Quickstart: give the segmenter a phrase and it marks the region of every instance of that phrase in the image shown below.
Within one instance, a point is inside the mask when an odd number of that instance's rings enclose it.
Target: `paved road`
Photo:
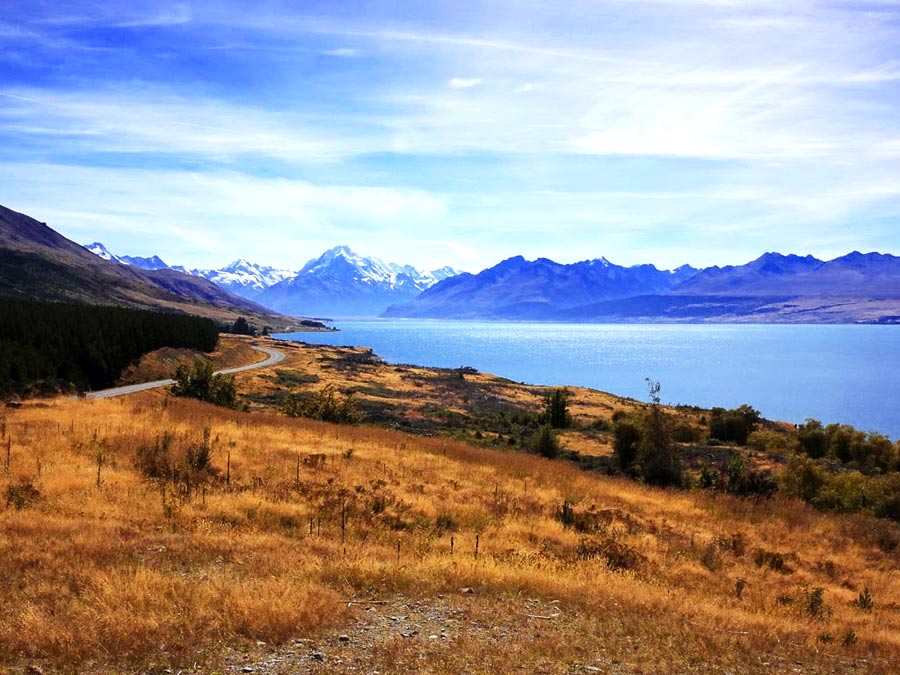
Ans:
[[[86,398],[109,398],[174,384],[174,379],[162,380],[113,388],[86,393]],[[231,374],[269,366],[280,362],[285,359],[285,354],[278,350],[265,347],[251,346],[251,348],[269,355],[264,361],[243,366],[216,371],[216,374]]]

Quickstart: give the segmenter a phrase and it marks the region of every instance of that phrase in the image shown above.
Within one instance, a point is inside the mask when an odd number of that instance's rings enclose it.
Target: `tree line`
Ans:
[[[208,352],[214,349],[218,340],[218,331],[213,320],[183,314],[165,313],[116,307],[69,304],[0,299],[0,394],[19,394],[37,390],[75,389],[80,390],[110,387],[125,368],[146,353],[162,347],[191,348]]]

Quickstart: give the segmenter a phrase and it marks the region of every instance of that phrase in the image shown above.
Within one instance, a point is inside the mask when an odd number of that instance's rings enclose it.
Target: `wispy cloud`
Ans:
[[[0,23],[0,61],[0,152],[6,201],[20,196],[28,207],[54,203],[69,226],[115,234],[112,223],[144,241],[155,235],[209,240],[210,254],[227,259],[226,246],[254,246],[241,230],[257,216],[279,234],[284,248],[368,237],[378,245],[428,256],[404,241],[422,241],[425,222],[433,242],[466,242],[463,248],[446,245],[441,263],[487,264],[510,253],[510,240],[531,252],[571,259],[587,255],[585,241],[619,247],[595,252],[627,263],[653,252],[660,264],[703,263],[715,255],[750,256],[760,247],[806,249],[856,237],[860,247],[897,248],[897,237],[885,224],[898,212],[900,176],[900,14],[895,2],[844,3],[830,0],[634,0],[579,4],[577,13],[559,12],[555,3],[499,0],[489,12],[464,11],[444,0],[399,13],[381,3],[323,5],[301,12],[265,2],[251,12],[230,2],[160,4],[142,0],[128,5],[99,3],[67,11],[44,4],[23,5]]]
[[[478,86],[483,82],[480,78],[466,78],[454,77],[449,80],[448,86],[453,89],[466,89]]]
[[[336,48],[323,51],[323,54],[330,56],[349,58],[359,57],[361,54],[360,50],[352,48]]]

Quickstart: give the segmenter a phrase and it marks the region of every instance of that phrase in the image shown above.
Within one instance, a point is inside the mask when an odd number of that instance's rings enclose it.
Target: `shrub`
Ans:
[[[825,603],[824,596],[824,589],[820,587],[808,588],[805,587],[801,592],[802,606],[809,617],[816,619],[823,619],[831,615],[832,609]]]
[[[826,482],[826,478],[822,470],[809,458],[798,457],[791,460],[781,477],[782,489],[789,495],[798,497],[809,503],[813,500]]]
[[[538,429],[529,439],[528,444],[531,449],[544,457],[552,459],[558,457],[560,453],[560,448],[556,437],[550,424],[545,424]]]
[[[40,493],[30,480],[26,479],[22,479],[18,483],[9,485],[6,490],[6,507],[12,506],[18,511],[36,502],[40,499]]]
[[[747,445],[758,452],[763,452],[769,454],[787,454],[794,451],[796,447],[796,441],[793,435],[783,432],[770,429],[757,429],[748,436]]]
[[[684,421],[678,421],[673,424],[671,431],[672,439],[677,442],[688,443],[695,443],[700,441],[701,437],[701,431],[696,428],[689,423]]]
[[[171,389],[172,393],[177,396],[189,397],[212,403],[216,405],[232,408],[237,406],[237,393],[233,375],[214,374],[212,363],[204,360],[196,360],[191,368],[183,363],[177,367],[174,377],[175,383]]]
[[[728,410],[718,407],[711,409],[708,425],[710,436],[724,442],[733,442],[739,445],[745,445],[750,434],[761,419],[758,411],[748,405],[744,404],[733,410]]]
[[[860,610],[867,612],[871,611],[874,607],[874,603],[869,590],[866,586],[863,592],[859,594],[857,600],[852,603]]]
[[[361,421],[361,416],[358,410],[352,392],[341,397],[337,393],[334,385],[329,384],[318,392],[308,395],[295,395],[287,398],[281,406],[282,411],[290,417],[302,417],[339,424],[353,424]]]
[[[614,454],[620,469],[627,472],[633,471],[637,460],[637,454],[640,441],[640,430],[635,423],[627,419],[619,419],[614,426]]]
[[[805,452],[808,457],[815,459],[823,457],[826,455],[828,448],[828,438],[822,425],[818,420],[812,419],[807,419],[805,423],[798,428],[797,436],[801,449]]]

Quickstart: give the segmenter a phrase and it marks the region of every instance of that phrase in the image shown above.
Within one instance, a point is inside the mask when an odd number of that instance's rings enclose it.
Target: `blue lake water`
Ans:
[[[283,334],[278,337],[320,344],[366,346],[389,362],[445,367],[471,366],[483,371],[532,384],[585,386],[643,400],[647,399],[646,377],[661,383],[663,402],[732,408],[745,402],[760,410],[765,418],[796,422],[810,418],[851,424],[862,430],[883,432],[896,440],[900,435],[900,327],[868,325],[618,325],[388,320],[337,322],[340,332]]]

